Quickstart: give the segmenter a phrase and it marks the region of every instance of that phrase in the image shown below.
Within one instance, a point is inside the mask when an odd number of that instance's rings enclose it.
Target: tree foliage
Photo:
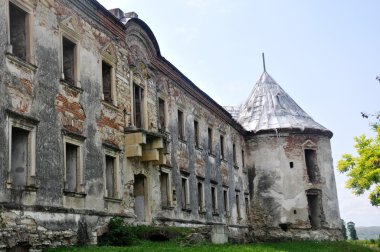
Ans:
[[[357,152],[357,157],[350,154],[344,154],[340,160],[339,160],[337,169],[342,173],[346,173],[349,178],[346,183],[346,187],[352,189],[354,194],[359,195],[363,194],[366,190],[370,191],[369,199],[373,206],[380,206],[380,127],[378,123],[373,125],[376,132],[376,136],[372,138],[367,138],[364,134],[354,138],[355,144],[354,146]]]

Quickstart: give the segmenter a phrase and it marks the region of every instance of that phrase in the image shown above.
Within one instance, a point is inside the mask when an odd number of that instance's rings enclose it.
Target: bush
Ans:
[[[174,239],[177,240],[183,239],[183,238],[194,230],[189,228],[175,227],[161,227],[143,226],[145,225],[137,226],[132,226],[124,223],[123,219],[119,217],[112,217],[108,225],[109,229],[108,233],[104,234],[103,236],[99,237],[99,244],[101,245],[122,246],[126,246],[139,243],[144,240],[157,241],[166,241]]]

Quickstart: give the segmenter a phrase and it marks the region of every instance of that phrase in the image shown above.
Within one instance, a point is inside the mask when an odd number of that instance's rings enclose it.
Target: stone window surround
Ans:
[[[240,191],[239,190],[235,190],[235,202],[236,206],[237,220],[240,221],[242,219],[241,210],[240,193]]]
[[[164,102],[164,129],[160,129],[163,131],[167,132],[168,128],[168,121],[169,116],[168,109],[167,98],[160,94],[159,93],[157,100],[157,104],[158,104],[160,99],[161,100]],[[159,116],[159,112],[157,113],[158,119],[159,120],[160,120]],[[158,107],[159,109],[159,105],[157,105],[157,109]],[[158,122],[158,126],[160,123],[161,122]]]
[[[10,111],[6,111],[8,112],[8,134],[9,138],[8,147],[9,156],[8,154],[9,162],[7,184],[7,188],[12,188],[11,173],[11,164],[12,156],[11,152],[12,148],[12,128],[19,128],[25,130],[29,132],[28,141],[29,163],[28,161],[26,184],[26,189],[29,187],[35,187],[36,165],[36,137],[37,127],[38,121],[34,119],[26,117]]]
[[[200,184],[202,188],[201,189],[201,201],[199,204],[199,193],[198,196],[198,212],[200,213],[204,213],[206,212],[205,203],[205,194],[204,190],[205,188],[204,183],[204,179],[198,178],[197,181],[197,194],[198,192],[198,185]]]
[[[84,167],[83,148],[84,140],[81,140],[65,135],[63,136],[64,160],[64,193],[67,193],[67,196],[78,196],[80,195],[85,196],[84,189]],[[77,146],[77,151],[79,152],[77,164],[79,166],[77,170],[79,170],[79,175],[77,172],[76,176],[77,182],[76,180],[77,185],[76,190],[75,192],[67,191],[66,190],[67,179],[66,174],[67,170],[66,163],[66,143]]]
[[[215,181],[210,181],[211,183],[210,187],[211,199],[211,210],[213,215],[219,215],[218,208],[218,188],[217,183],[213,182]],[[215,207],[213,210],[213,203]],[[214,192],[214,196],[213,198],[213,194],[212,196],[213,192]],[[215,202],[212,202],[214,198]]]
[[[26,17],[26,61],[31,64],[34,64],[34,54],[32,49],[33,47],[33,31],[32,27],[33,21],[33,12],[34,7],[33,4],[25,1],[17,0],[9,0],[4,4],[6,4],[7,20],[8,40],[7,53],[13,55],[12,44],[11,46],[10,37],[10,22],[9,7],[9,3],[13,4],[21,9],[26,12],[27,16]]]
[[[75,44],[74,55],[74,86],[81,88],[80,79],[80,48],[79,46],[81,38],[80,34],[77,33],[67,27],[63,24],[61,24],[60,27],[60,50],[61,76],[61,80],[65,82],[65,78],[63,70],[63,38],[65,38]]]
[[[207,149],[208,155],[213,156],[215,156],[214,151],[213,145],[214,143],[213,138],[214,138],[213,136],[214,132],[213,125],[208,125],[207,132]]]
[[[181,199],[183,201],[182,195],[185,194],[185,201],[186,199],[185,206],[183,202],[182,203],[182,210],[186,210],[184,211],[190,210],[190,200],[189,183],[189,177],[187,176],[181,175]],[[183,180],[185,180],[185,192],[182,191],[183,189]]]
[[[130,124],[136,127],[135,116],[135,86],[136,86],[142,89],[142,95],[141,108],[141,112],[142,128],[147,130],[148,126],[148,119],[147,121],[148,116],[147,105],[148,107],[147,100],[147,86],[146,80],[142,81],[138,78],[137,79],[135,74],[134,76],[132,70],[130,74],[130,76],[132,85],[130,85],[131,95],[131,105],[132,103],[131,109]]]
[[[167,189],[168,205],[165,207],[163,208],[168,208],[168,209],[173,207],[173,201],[172,186],[172,182],[171,169],[164,167],[160,167],[160,172],[163,173],[167,174],[168,178],[167,185]]]
[[[118,151],[114,150],[111,149],[104,146],[104,167],[103,165],[104,171],[104,181],[105,181],[104,185],[105,199],[120,199],[120,180],[121,176],[120,175],[121,173],[120,168],[119,155]],[[115,183],[114,188],[114,195],[113,197],[109,197],[107,192],[106,185],[106,156],[110,156],[110,157],[114,158],[114,175],[113,182]]]
[[[223,197],[225,209],[224,210],[225,212],[224,213],[226,217],[229,217],[230,216],[229,195],[229,188],[225,186],[223,188]],[[226,192],[227,197],[225,198],[224,196]]]
[[[177,105],[177,127],[181,127],[182,129],[182,135],[179,134],[180,132],[179,128],[177,128],[178,136],[178,140],[184,142],[186,142],[186,118],[185,109],[182,107]],[[182,113],[182,122],[179,121],[179,113]]]

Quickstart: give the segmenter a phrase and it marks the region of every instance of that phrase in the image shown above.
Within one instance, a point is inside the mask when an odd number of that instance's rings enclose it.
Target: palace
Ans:
[[[119,216],[132,224],[189,226],[209,228],[212,242],[223,243],[235,238],[246,242],[254,240],[308,239],[335,240],[341,239],[341,225],[330,144],[332,132],[316,122],[296,104],[293,100],[265,70],[246,101],[238,108],[222,107],[200,89],[163,56],[152,31],[134,12],[125,13],[119,9],[107,10],[94,0],[0,0],[0,227],[0,250],[21,246],[36,249],[47,247],[83,243],[97,244],[97,239],[105,232],[110,217]]]

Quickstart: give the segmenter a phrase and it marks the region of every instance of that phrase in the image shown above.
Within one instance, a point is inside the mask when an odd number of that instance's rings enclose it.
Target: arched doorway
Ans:
[[[134,210],[137,217],[137,221],[145,222],[146,220],[146,212],[148,208],[147,203],[147,193],[146,176],[140,174],[134,176],[134,195],[135,201]]]

